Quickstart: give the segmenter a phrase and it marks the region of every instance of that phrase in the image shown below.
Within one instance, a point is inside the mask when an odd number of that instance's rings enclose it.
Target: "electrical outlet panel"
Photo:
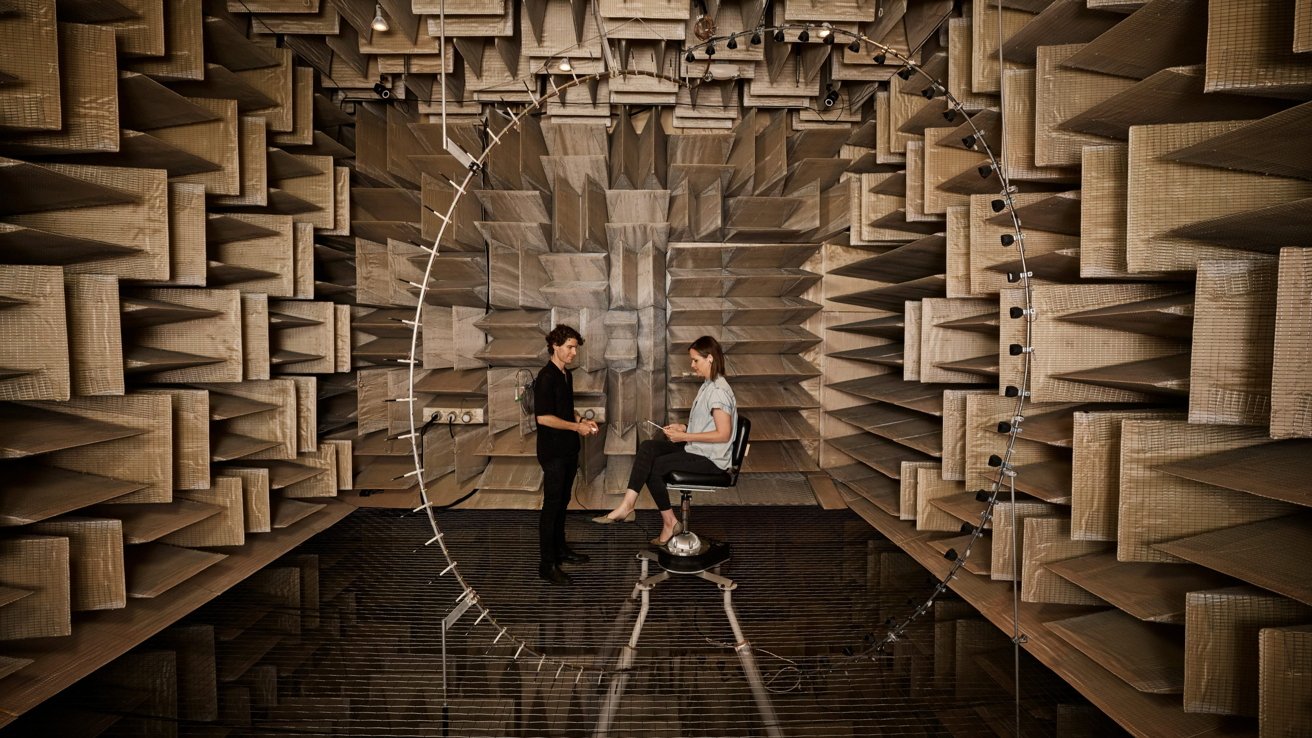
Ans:
[[[592,420],[598,423],[604,423],[606,419],[606,409],[604,405],[581,405],[576,402],[575,411],[582,418],[586,420]]]
[[[441,424],[470,425],[486,423],[485,409],[481,407],[433,407],[424,407],[424,418],[431,418],[437,413],[436,423]]]

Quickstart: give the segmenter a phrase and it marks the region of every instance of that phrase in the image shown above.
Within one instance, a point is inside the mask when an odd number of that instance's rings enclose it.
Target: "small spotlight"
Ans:
[[[1001,234],[1000,237],[1000,242],[1002,246],[1007,247],[1012,246],[1015,241],[1015,237],[1011,234]]]
[[[762,42],[762,37],[760,31],[754,31],[749,42],[753,45],[760,45]]]
[[[798,36],[799,42],[805,43],[809,41],[810,35],[807,29],[803,28],[800,32]]]
[[[1033,348],[1019,344],[1013,344],[1015,343],[1009,345],[1008,351],[1010,356],[1019,356],[1024,354],[1033,352]]]
[[[1007,385],[1004,390],[1004,396],[1009,398],[1024,397],[1029,397],[1030,393],[1027,391],[1023,391],[1016,387],[1011,385]]]
[[[945,120],[950,123],[954,122],[957,116],[956,110],[952,109],[948,109],[943,112],[942,115]]]
[[[997,424],[997,432],[1002,434],[1006,434],[1011,433],[1013,427],[1012,424],[1006,421],[1002,421]]]
[[[912,75],[914,70],[910,66],[906,66],[901,69],[896,73],[898,77],[904,80],[909,80]]]
[[[1003,461],[1002,457],[996,454],[992,454],[994,455],[990,455],[987,461],[988,466],[996,468],[1003,466]]]
[[[709,57],[714,56],[716,52],[715,47],[713,43],[708,43],[705,49],[705,54]]]
[[[989,493],[983,490],[976,491],[975,497],[976,501],[983,502],[987,502],[990,498]]]
[[[736,50],[738,47],[738,43],[735,36],[731,36],[726,43],[726,47],[730,50]]]
[[[568,57],[564,57],[558,64],[558,69],[563,72],[572,72],[574,68],[573,67]]]
[[[370,24],[372,29],[379,32],[386,32],[390,30],[390,25],[383,13],[380,4],[376,4],[376,10],[375,15]]]
[[[1020,319],[1027,316],[1033,316],[1036,311],[1032,308],[1010,307],[1009,312],[1009,316],[1013,319]]]
[[[887,54],[883,52],[879,52],[873,56],[873,60],[876,64],[883,65],[887,60]]]
[[[784,31],[781,29],[777,29],[774,34],[774,40],[777,42],[784,42],[786,38]]]
[[[1008,283],[1016,283],[1020,281],[1024,278],[1028,278],[1033,276],[1033,272],[1014,273],[1016,272],[1007,272],[1006,278]]]
[[[959,558],[958,554],[954,548],[949,548],[944,554],[945,558],[950,561],[955,561]]]
[[[685,61],[690,63],[695,60],[695,55],[690,49],[685,56]]]
[[[959,529],[961,533],[969,535],[973,535],[977,529],[969,523],[962,523]]]
[[[993,169],[990,164],[986,164],[978,167],[977,171],[979,175],[982,179],[986,179],[993,174]]]
[[[995,199],[991,201],[991,209],[996,213],[1000,213],[1006,208],[1006,204],[1005,200],[999,199]]]
[[[928,100],[932,100],[936,95],[936,91],[935,87],[932,86],[925,88],[921,91],[921,95]]]
[[[831,87],[830,87],[823,101],[825,107],[828,108],[833,107],[838,102],[839,94],[837,90]]]
[[[974,135],[969,135],[962,138],[961,140],[964,147],[969,150],[973,150],[975,148],[977,141]]]
[[[381,98],[385,100],[391,98],[391,90],[384,85],[380,80],[373,85],[373,91]]]
[[[848,50],[855,53],[861,51],[861,45],[859,41],[855,39],[847,45]]]
[[[819,36],[823,39],[832,37],[832,25],[828,22],[823,22],[818,32]],[[832,41],[828,42],[832,44]]]

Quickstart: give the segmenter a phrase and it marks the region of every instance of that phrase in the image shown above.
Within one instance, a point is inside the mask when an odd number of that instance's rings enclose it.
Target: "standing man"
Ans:
[[[538,427],[536,453],[544,475],[544,495],[539,527],[540,549],[539,576],[554,585],[569,585],[572,579],[559,567],[561,563],[586,563],[589,557],[571,550],[565,540],[565,517],[578,464],[581,437],[598,433],[598,425],[590,420],[581,420],[574,409],[572,373],[567,367],[574,361],[584,340],[573,327],[558,324],[546,337],[549,361],[539,373],[534,386],[534,405]]]

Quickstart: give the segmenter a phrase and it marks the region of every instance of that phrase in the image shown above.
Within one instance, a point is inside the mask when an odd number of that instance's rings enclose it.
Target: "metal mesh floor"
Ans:
[[[266,617],[217,650],[219,666],[250,659],[240,679],[219,689],[240,687],[250,698],[247,720],[203,722],[182,720],[119,719],[108,734],[267,736],[592,736],[609,684],[515,656],[514,648],[492,643],[499,630],[467,614],[448,634],[446,694],[442,684],[441,623],[461,593],[435,548],[422,545],[432,535],[423,516],[363,509],[291,554],[317,554],[321,610],[295,640],[257,654],[261,628],[278,626]],[[1012,649],[1007,638],[959,601],[943,600],[888,655],[858,659],[887,618],[907,614],[931,590],[927,573],[850,512],[793,507],[694,508],[694,530],[732,542],[734,557],[722,570],[739,584],[732,598],[743,629],[752,644],[784,735],[804,737],[898,735],[935,736],[1015,735],[1011,686]],[[446,540],[466,577],[502,626],[548,653],[591,668],[613,666],[638,610],[629,598],[640,569],[635,554],[658,529],[657,513],[640,510],[637,524],[595,526],[581,513],[568,516],[568,535],[575,548],[592,556],[590,564],[573,567],[574,585],[553,588],[536,577],[536,514],[526,511],[466,511],[441,514]],[[763,723],[732,647],[733,638],[717,587],[698,578],[676,576],[656,587],[635,662],[611,736],[764,736]],[[1022,667],[1022,735],[1068,734],[1057,727],[1101,717],[1027,655]],[[234,591],[220,599],[225,612],[241,611],[243,593]]]

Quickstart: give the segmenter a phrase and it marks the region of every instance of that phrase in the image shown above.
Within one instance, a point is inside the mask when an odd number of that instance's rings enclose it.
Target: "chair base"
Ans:
[[[657,560],[662,569],[677,574],[696,574],[707,571],[722,564],[731,558],[731,547],[728,543],[706,540],[702,540],[701,550],[695,554],[677,554],[665,548],[656,548]],[[694,535],[689,533],[679,535]]]

